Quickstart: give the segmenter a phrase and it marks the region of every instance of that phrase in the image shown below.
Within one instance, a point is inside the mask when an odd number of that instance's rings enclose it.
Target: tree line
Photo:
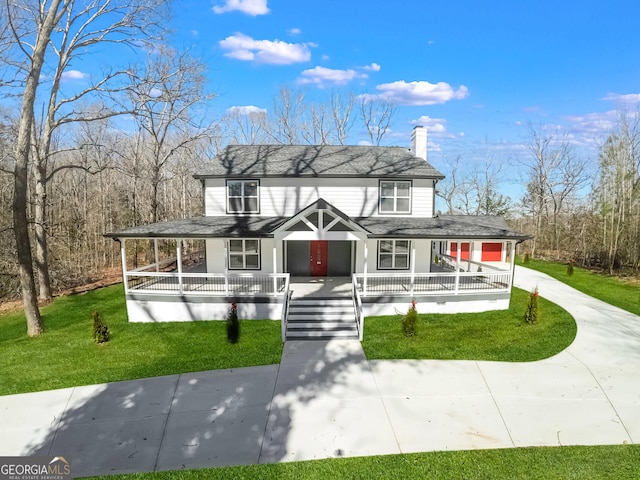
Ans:
[[[209,109],[215,94],[208,91],[204,65],[188,52],[170,48],[167,36],[168,3],[156,0],[20,0],[0,3],[0,91],[4,102],[0,114],[0,240],[5,247],[0,252],[0,296],[5,299],[22,297],[29,335],[38,335],[43,329],[38,302],[48,302],[56,292],[100,277],[106,269],[120,267],[119,248],[103,233],[148,223],[202,214],[202,186],[192,178],[221,147],[229,143],[345,144],[353,127],[365,132],[371,145],[380,145],[391,130],[396,110],[394,105],[342,92],[329,92],[323,101],[309,101],[304,92],[282,87],[269,112],[251,106],[232,108],[217,118]],[[483,169],[462,169],[460,157],[437,190],[449,213],[510,215],[513,227],[534,236],[525,246],[533,255],[543,253],[559,258],[575,258],[587,266],[599,266],[611,272],[627,266],[637,270],[640,245],[638,129],[638,116],[621,112],[618,124],[602,144],[595,176],[589,177],[588,161],[578,156],[567,138],[531,128],[528,153],[520,159],[527,195],[515,201],[501,194],[501,166],[489,160]],[[88,57],[102,62],[102,73],[87,76],[73,67]],[[76,85],[68,79],[82,79]]]

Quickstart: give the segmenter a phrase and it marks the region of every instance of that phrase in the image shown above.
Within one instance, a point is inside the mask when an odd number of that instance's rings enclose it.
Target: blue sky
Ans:
[[[408,146],[412,127],[418,123],[429,127],[429,159],[438,167],[459,155],[471,162],[485,159],[517,165],[518,156],[525,155],[529,124],[567,135],[581,154],[597,158],[597,147],[615,123],[616,109],[622,105],[635,112],[640,99],[640,36],[637,32],[640,7],[638,0],[583,1],[557,0],[503,0],[440,2],[425,0],[321,0],[179,0],[174,3],[173,42],[180,47],[187,47],[206,64],[210,90],[217,94],[210,111],[221,117],[228,108],[249,106],[270,110],[281,86],[305,90],[308,100],[325,99],[330,92],[341,91],[384,98],[398,106],[392,131],[385,138],[383,144]],[[349,144],[363,143],[368,136],[357,126],[352,129]]]
[[[281,86],[306,90],[308,98],[321,98],[332,90],[377,95],[398,105],[393,130],[384,143],[406,145],[413,125],[424,124],[430,128],[430,154],[449,156],[478,154],[478,149],[488,155],[514,155],[526,140],[528,125],[547,125],[568,134],[578,148],[596,146],[615,119],[615,110],[622,102],[633,110],[640,98],[640,37],[637,33],[640,1],[519,1],[515,0],[438,2],[429,1],[291,0],[215,0],[211,1],[183,1],[175,4],[175,42],[189,47],[207,63],[210,86],[218,95],[213,109],[221,111],[234,106],[253,106],[269,110]],[[352,144],[366,140],[365,133],[356,128],[351,133]]]

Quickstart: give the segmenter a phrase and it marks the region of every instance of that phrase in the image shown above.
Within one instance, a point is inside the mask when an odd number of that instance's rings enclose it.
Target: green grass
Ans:
[[[30,338],[26,336],[26,324],[23,312],[0,316],[0,395],[28,392],[188,372],[279,363],[282,351],[280,321],[242,321],[239,344],[231,345],[226,341],[226,325],[223,321],[200,322],[177,322],[150,324],[127,323],[123,288],[121,284],[83,294],[61,297],[42,309],[45,331],[40,337]],[[92,310],[99,310],[110,329],[111,339],[106,345],[95,345],[92,335]]]
[[[640,445],[619,445],[615,446],[557,447],[439,452],[323,460],[289,463],[271,464],[178,471],[91,477],[97,480],[203,480],[230,479],[331,479],[423,479],[444,480],[448,479],[483,480],[539,480],[558,479],[569,480],[600,479],[623,480],[637,479],[640,468]]]
[[[577,326],[572,316],[559,306],[539,297],[539,322],[533,326],[524,323],[524,313],[528,299],[528,292],[513,287],[510,309],[506,310],[461,314],[420,314],[418,320],[416,337],[406,337],[402,331],[400,315],[365,318],[363,348],[368,359],[441,359],[464,360],[489,360],[515,362],[534,361],[549,357],[560,352],[570,345],[576,336]],[[417,304],[418,313],[421,307]]]
[[[640,284],[634,282],[592,271],[575,266],[573,276],[567,275],[567,264],[536,259],[531,258],[528,264],[524,265],[522,258],[517,258],[517,264],[542,272],[586,294],[632,313],[640,316]]]

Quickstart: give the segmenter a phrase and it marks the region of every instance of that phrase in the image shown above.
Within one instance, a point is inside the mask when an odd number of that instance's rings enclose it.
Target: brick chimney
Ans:
[[[414,155],[427,161],[427,131],[426,127],[422,126],[415,126],[412,132],[411,137],[411,149]]]

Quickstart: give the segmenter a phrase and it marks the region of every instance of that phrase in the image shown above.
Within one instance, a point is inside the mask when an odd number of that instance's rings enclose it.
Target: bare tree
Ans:
[[[355,103],[355,96],[351,93],[346,97],[338,93],[335,93],[331,95],[329,102],[334,125],[335,129],[336,143],[345,146],[349,132],[353,124],[354,120],[352,113]]]
[[[226,133],[232,143],[238,144],[251,145],[261,143],[266,140],[266,133],[267,115],[265,110],[259,109],[235,107],[228,111],[222,120]]]
[[[165,166],[176,153],[188,148],[198,140],[211,135],[212,126],[205,123],[203,115],[198,115],[197,108],[206,100],[214,96],[204,93],[204,65],[184,53],[165,48],[156,52],[152,52],[144,72],[135,72],[131,74],[133,82],[139,82],[131,91],[131,103],[139,128],[139,147],[146,151],[144,156],[149,162],[152,191],[151,202],[152,222],[160,221],[159,202],[159,190],[161,183],[165,180],[164,173]]]
[[[5,54],[7,68],[3,70],[4,80],[22,100],[15,151],[15,171],[13,209],[14,230],[24,306],[27,319],[27,331],[30,336],[40,335],[43,327],[37,303],[33,270],[27,210],[28,198],[28,177],[35,120],[34,109],[44,69],[48,64],[50,55],[57,58],[50,70],[54,72],[45,109],[42,148],[43,158],[48,158],[48,152],[56,122],[64,123],[76,115],[72,103],[87,95],[87,90],[59,102],[57,97],[63,72],[69,65],[74,56],[91,51],[93,46],[107,42],[135,45],[148,33],[143,27],[157,26],[151,15],[161,9],[163,2],[153,2],[149,0],[112,0],[80,2],[73,0],[58,0],[31,2],[22,0],[13,2],[3,1],[0,16],[4,18],[11,36],[0,41],[4,45],[11,44]],[[107,73],[104,79],[93,85],[91,91],[95,92],[105,89],[106,82],[113,77]],[[61,104],[66,106],[64,113],[56,120]]]
[[[304,106],[305,94],[302,92],[293,92],[287,87],[281,87],[279,94],[273,105],[273,114],[271,122],[269,124],[268,134],[276,143],[294,145],[300,143],[304,111]]]
[[[565,137],[539,131],[530,126],[530,134],[529,149],[532,155],[522,161],[527,173],[527,192],[523,200],[523,204],[531,213],[534,223],[534,236],[531,253],[534,254],[543,234],[550,236],[549,244],[554,251],[559,252],[560,228],[560,217],[564,210],[566,201],[582,187],[588,179],[588,173],[585,160],[576,156],[570,143]],[[544,230],[543,225],[552,227]]]
[[[363,95],[359,101],[360,113],[372,145],[379,146],[383,138],[390,128],[392,124],[396,111],[396,107],[391,103],[383,100],[371,99]]]

